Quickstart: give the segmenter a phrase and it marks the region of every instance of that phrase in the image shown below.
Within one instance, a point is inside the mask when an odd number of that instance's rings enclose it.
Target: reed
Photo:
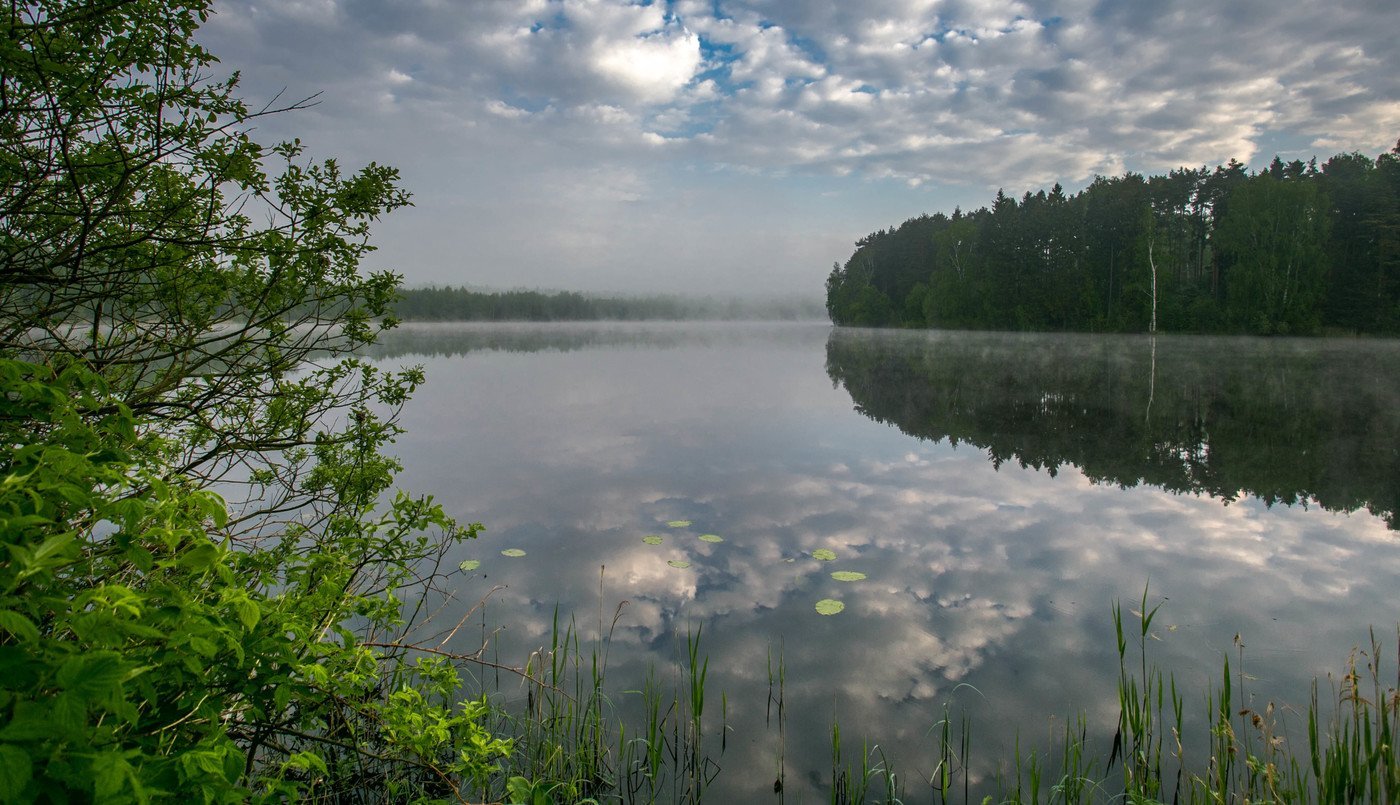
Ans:
[[[1245,665],[1244,643],[1236,636],[1235,656],[1223,655],[1217,684],[1199,695],[1201,720],[1188,722],[1188,697],[1171,674],[1162,672],[1151,657],[1152,625],[1162,603],[1151,605],[1147,587],[1134,607],[1111,606],[1119,671],[1116,687],[1119,715],[1112,739],[1093,734],[1083,713],[1068,721],[1047,747],[1024,747],[1018,735],[1011,760],[976,755],[972,719],[944,704],[929,733],[927,768],[914,770],[927,784],[916,800],[938,803],[1247,803],[1400,803],[1400,754],[1395,743],[1400,717],[1400,655],[1392,669],[1373,630],[1367,646],[1352,650],[1339,675],[1315,682],[1305,713],[1269,703],[1257,707]],[[592,643],[581,640],[575,623],[555,613],[549,644],[532,653],[519,677],[526,697],[523,709],[503,697],[498,667],[485,666],[479,682],[493,700],[493,734],[513,737],[515,749],[479,793],[483,801],[522,803],[700,803],[719,771],[727,740],[728,699],[720,695],[720,729],[707,722],[707,660],[702,649],[702,629],[687,631],[669,668],[649,668],[640,689],[609,693],[608,652],[622,609],[620,605]],[[833,703],[827,800],[833,804],[914,802],[882,745],[844,733]],[[778,733],[772,792],[779,804],[788,800],[786,670],[781,643],[768,654],[767,724]]]
[[[1381,643],[1371,630],[1369,646],[1352,650],[1339,678],[1328,677],[1330,695],[1322,697],[1317,680],[1303,718],[1306,739],[1293,743],[1284,709],[1271,701],[1258,708],[1248,687],[1243,642],[1236,636],[1236,659],[1223,655],[1219,686],[1203,694],[1206,734],[1200,744],[1207,749],[1201,758],[1188,757],[1185,737],[1185,699],[1173,678],[1156,668],[1149,657],[1150,626],[1159,606],[1149,608],[1145,589],[1135,624],[1127,623],[1118,603],[1112,609],[1119,658],[1118,698],[1121,712],[1105,765],[1097,764],[1083,715],[1074,729],[1067,725],[1060,749],[1059,781],[1047,790],[1042,786],[1047,770],[1037,753],[1022,757],[1018,744],[1014,779],[989,799],[993,802],[1024,803],[1134,802],[1211,803],[1241,802],[1312,803],[1400,803],[1400,754],[1394,741],[1400,718],[1400,675],[1388,681]],[[966,775],[966,767],[939,759],[938,766]],[[943,801],[951,785],[942,781]]]
[[[619,605],[610,622],[591,645],[581,640],[576,623],[554,613],[548,646],[532,651],[518,677],[525,697],[521,708],[518,694],[502,688],[497,669],[487,668],[477,682],[485,686],[492,677],[496,686],[488,693],[492,704],[492,733],[513,739],[514,751],[503,760],[488,785],[477,793],[482,801],[537,804],[617,802],[622,803],[701,802],[706,786],[718,775],[726,740],[727,699],[722,696],[718,748],[707,734],[706,709],[707,658],[702,653],[700,629],[687,635],[683,652],[664,677],[651,666],[640,689],[610,692],[608,681],[609,648],[624,606]]]
[[[1396,667],[1393,672],[1384,662],[1385,651],[1372,629],[1368,646],[1352,650],[1338,676],[1315,682],[1305,713],[1268,702],[1259,707],[1249,686],[1243,641],[1236,635],[1234,660],[1223,654],[1218,684],[1201,694],[1203,734],[1188,736],[1187,698],[1171,674],[1164,674],[1151,659],[1152,625],[1161,603],[1150,607],[1147,587],[1127,614],[1117,602],[1111,607],[1119,666],[1117,685],[1119,716],[1111,742],[1094,738],[1083,713],[1068,721],[1049,751],[1023,748],[1018,736],[1010,763],[995,758],[982,769],[974,763],[971,721],[965,714],[955,719],[946,703],[932,729],[928,800],[937,803],[1252,803],[1400,803],[1400,751],[1395,744],[1400,715],[1400,628],[1396,635]],[[867,748],[857,765],[844,756],[839,724],[833,721],[831,803],[908,802],[884,753]],[[1199,757],[1188,753],[1188,746],[1199,746]],[[998,777],[998,769],[1009,769],[1009,775]]]

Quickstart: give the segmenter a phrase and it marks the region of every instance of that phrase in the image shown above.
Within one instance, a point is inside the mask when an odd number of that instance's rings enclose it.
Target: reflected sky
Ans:
[[[461,612],[499,584],[485,611],[503,661],[518,663],[547,641],[555,607],[573,613],[585,639],[625,600],[609,662],[616,691],[639,687],[647,663],[671,669],[690,631],[703,626],[712,702],[727,693],[730,731],[717,787],[745,802],[771,791],[778,761],[777,730],[765,726],[769,652],[781,649],[787,670],[786,793],[809,800],[824,798],[833,715],[847,738],[866,736],[889,754],[911,795],[936,761],[930,733],[945,704],[972,717],[979,752],[972,769],[985,779],[1015,740],[1037,743],[1081,710],[1111,740],[1116,704],[1112,601],[1165,598],[1150,651],[1199,700],[1240,633],[1252,692],[1304,704],[1312,677],[1334,672],[1372,624],[1385,633],[1400,617],[1392,591],[1400,566],[1396,533],[1374,514],[1265,503],[1094,482],[1071,463],[1053,473],[993,460],[977,445],[919,438],[857,412],[850,393],[827,374],[829,327],[810,324],[573,324],[569,325],[413,325],[393,335],[376,355],[387,364],[423,363],[429,380],[403,413],[401,485],[436,497],[455,516],[487,526],[480,540],[462,547],[451,560],[480,559],[480,569],[452,577]],[[844,601],[845,612],[823,617],[813,607],[823,597]],[[836,569],[866,573],[863,582],[836,582]],[[836,552],[835,562],[811,558],[819,547]],[[520,559],[500,555],[508,547],[527,551]]]

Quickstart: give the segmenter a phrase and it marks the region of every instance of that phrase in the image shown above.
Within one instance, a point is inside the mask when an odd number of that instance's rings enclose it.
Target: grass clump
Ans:
[[[619,604],[605,633],[591,646],[581,640],[575,622],[563,622],[556,609],[548,645],[532,652],[521,670],[484,662],[482,670],[513,671],[520,683],[513,693],[502,686],[499,674],[481,676],[482,693],[493,703],[490,727],[494,734],[511,736],[513,752],[497,761],[498,771],[478,791],[481,801],[537,804],[590,802],[699,802],[719,771],[726,740],[727,700],[720,696],[721,725],[712,737],[706,716],[708,659],[701,654],[701,629],[687,634],[668,680],[649,667],[640,687],[617,692],[609,688],[608,661],[613,635],[625,605]]]
[[[1117,602],[1112,608],[1119,668],[1117,691],[1120,715],[1111,742],[1092,737],[1082,714],[1067,723],[1057,748],[1045,753],[1021,751],[1019,740],[1010,765],[997,763],[984,778],[994,779],[990,794],[972,791],[977,771],[970,762],[972,747],[967,717],[956,731],[947,709],[936,726],[935,761],[928,782],[935,803],[982,801],[1013,803],[1164,802],[1181,803],[1271,802],[1294,803],[1400,802],[1400,754],[1394,741],[1400,721],[1400,676],[1388,682],[1381,644],[1372,630],[1367,647],[1354,649],[1324,697],[1316,680],[1305,713],[1268,702],[1260,708],[1245,687],[1242,643],[1236,636],[1237,661],[1223,656],[1219,686],[1204,692],[1204,734],[1189,733],[1185,697],[1174,677],[1159,670],[1150,660],[1151,627],[1161,603],[1150,606],[1146,589],[1128,619]],[[845,798],[832,801],[861,802],[869,798]]]

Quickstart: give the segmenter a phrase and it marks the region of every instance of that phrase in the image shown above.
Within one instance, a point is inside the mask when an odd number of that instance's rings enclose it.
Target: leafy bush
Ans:
[[[289,797],[394,801],[465,797],[511,746],[482,729],[483,704],[455,701],[459,685],[451,659],[412,642],[415,602],[433,582],[443,550],[479,529],[454,523],[431,499],[390,492],[398,463],[382,452],[398,432],[394,414],[423,378],[420,369],[385,372],[352,356],[388,326],[398,276],[360,271],[372,221],[409,202],[393,169],[372,164],[348,174],[333,160],[308,164],[297,141],[265,148],[248,137],[253,120],[303,104],[251,111],[236,95],[237,77],[211,82],[205,73],[215,60],[191,39],[209,12],[209,2],[35,0],[17,5],[0,23],[0,410],[0,801],[284,800]]]

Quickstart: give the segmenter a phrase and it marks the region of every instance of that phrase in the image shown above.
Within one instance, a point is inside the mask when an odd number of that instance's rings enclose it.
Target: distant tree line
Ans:
[[[594,296],[576,292],[546,292],[534,290],[487,291],[456,287],[432,286],[400,290],[395,312],[403,320],[432,321],[588,321],[597,320],[637,321],[644,320],[758,319],[789,320],[822,318],[823,313],[819,299],[791,298],[784,299],[690,298],[673,295],[632,296]]]
[[[835,264],[827,280],[827,309],[833,323],[853,326],[1025,330],[1232,332],[1264,334],[1339,332],[1400,334],[1400,145],[1374,159],[1358,153],[1334,155],[1324,163],[1274,160],[1268,168],[1253,174],[1235,159],[1212,170],[1182,168],[1161,176],[1098,177],[1081,192],[1068,196],[1059,184],[1017,200],[999,191],[991,208],[921,216],[862,238],[846,265]]]

